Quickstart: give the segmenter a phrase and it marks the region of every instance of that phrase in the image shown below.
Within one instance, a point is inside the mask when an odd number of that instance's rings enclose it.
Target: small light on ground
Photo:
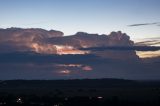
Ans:
[[[103,97],[101,96],[96,97],[99,99],[103,99]]]

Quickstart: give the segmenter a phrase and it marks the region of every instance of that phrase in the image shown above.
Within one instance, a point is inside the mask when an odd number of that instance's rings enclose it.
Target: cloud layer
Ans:
[[[159,57],[147,59],[141,59],[137,56],[136,51],[156,51],[160,49],[160,47],[155,47],[144,45],[135,46],[134,42],[130,40],[130,37],[126,34],[119,31],[117,32],[112,32],[108,35],[103,34],[103,35],[84,33],[86,32],[79,32],[74,35],[67,36],[63,36],[63,32],[53,30],[49,31],[42,29],[32,29],[10,28],[5,29],[0,29],[0,79],[67,79],[74,78],[72,79],[81,78],[114,78],[137,79],[160,79],[159,65],[160,67],[160,59]]]
[[[153,25],[158,25],[160,22],[155,22],[153,23],[145,23],[135,24],[127,25],[130,27],[142,26]]]
[[[82,48],[82,50],[85,50],[98,51],[112,50],[117,51],[133,51],[131,50],[140,51],[156,51],[160,50],[160,47],[152,46],[130,46],[132,47],[124,46],[119,46],[121,47],[116,46],[113,46],[109,47],[98,47],[86,48]]]
[[[145,59],[140,61],[134,60],[130,61],[127,60],[123,61],[115,59],[101,58],[97,56],[93,55],[45,55],[34,53],[27,52],[23,53],[18,53],[0,54],[0,59],[1,57],[0,64],[1,69],[0,72],[0,79],[63,79],[92,78],[114,78],[135,79],[159,79],[160,77],[159,67],[160,65],[160,58]]]

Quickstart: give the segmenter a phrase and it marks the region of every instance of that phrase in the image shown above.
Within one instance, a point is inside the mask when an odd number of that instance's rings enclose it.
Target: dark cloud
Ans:
[[[129,27],[140,26],[152,25],[156,25],[160,23],[160,22],[156,22],[154,23],[146,23],[138,24],[134,24],[128,25]]]
[[[156,51],[160,50],[160,47],[158,46],[159,47],[155,46],[133,46],[129,47],[125,46],[118,46],[120,47],[116,46],[110,46],[108,47],[97,47],[85,48],[81,48],[81,50],[85,50],[98,51],[104,51],[108,50],[117,51],[133,51],[131,50],[135,51],[133,50],[140,51]]]
[[[95,61],[93,60],[97,59],[97,56],[96,56],[92,54],[88,54],[80,55],[81,54],[73,55],[60,55],[54,54],[50,55],[46,54],[41,54],[34,52],[14,52],[10,53],[0,53],[0,63],[39,63],[43,64],[44,62],[44,64],[49,63],[66,64],[68,63],[69,64],[78,64],[85,63],[91,61]]]
[[[8,29],[0,29],[0,79],[58,79],[81,78],[115,78],[138,79],[156,79],[160,78],[159,68],[160,64],[160,60],[158,57],[152,60],[144,60],[140,59],[136,54],[135,50],[144,51],[150,51],[148,50],[154,51],[159,50],[159,47],[155,47],[141,46],[139,47],[135,46],[134,42],[130,40],[130,37],[126,34],[119,31],[117,32],[112,32],[108,35],[89,34],[84,32],[79,32],[74,35],[68,36],[63,36],[63,32],[54,30],[48,31],[41,29],[34,28],[36,29],[6,28]],[[89,54],[75,54],[61,55],[57,54],[57,49],[56,45],[59,45],[58,48],[62,48],[62,46],[70,46],[75,50],[79,50],[83,51],[90,50]],[[70,50],[64,49],[64,52],[68,52]],[[148,61],[154,64],[147,64]]]
[[[0,54],[1,61],[0,66],[1,68],[0,73],[0,79],[63,79],[92,78],[113,78],[134,79],[159,79],[160,77],[159,67],[160,65],[160,58],[158,57],[153,59],[149,59],[141,61],[125,61],[110,59],[106,59],[102,58],[92,55],[45,55],[34,53],[23,53],[19,52],[21,53]],[[93,70],[85,70],[83,69],[87,67],[88,67]],[[82,69],[78,67],[81,65]],[[75,67],[74,66],[75,63]]]

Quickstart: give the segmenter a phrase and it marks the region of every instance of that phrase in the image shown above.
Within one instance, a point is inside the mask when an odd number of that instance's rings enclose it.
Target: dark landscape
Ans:
[[[159,106],[160,104],[160,81],[135,81],[131,80],[115,79],[87,79],[79,80],[81,79],[77,79],[73,80],[11,80],[1,81],[0,84],[0,105],[3,106],[37,106],[89,106],[87,105],[96,106],[107,106],[105,105],[113,106],[117,105],[128,106]]]

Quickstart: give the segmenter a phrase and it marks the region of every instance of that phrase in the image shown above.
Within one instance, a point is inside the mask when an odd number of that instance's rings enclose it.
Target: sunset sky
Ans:
[[[160,14],[160,0],[0,0],[0,76],[0,80],[3,79],[62,79],[105,78],[140,79],[147,80],[151,79],[158,80],[160,79]]]
[[[67,35],[75,34],[78,31],[83,31],[91,33],[107,34],[112,31],[116,31],[120,30],[130,35],[132,39],[139,38],[145,38],[160,37],[160,12],[159,14],[160,6],[160,0],[0,0],[0,11],[1,15],[0,20],[0,28],[14,27],[31,28],[35,27],[37,28],[52,29],[61,30]]]

